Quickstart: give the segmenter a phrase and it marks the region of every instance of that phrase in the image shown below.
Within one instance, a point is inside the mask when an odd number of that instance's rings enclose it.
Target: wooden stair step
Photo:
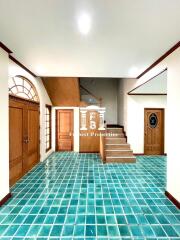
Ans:
[[[126,157],[128,156],[124,157],[126,156],[120,157],[114,157],[116,156],[111,157],[107,156],[109,157],[106,157],[106,163],[135,163],[136,161],[136,157],[130,156],[132,157]]]
[[[112,138],[106,137],[105,140],[106,144],[111,143],[117,144],[120,143],[118,144],[122,143],[126,143],[126,138]]]
[[[107,133],[106,136],[108,138],[124,138],[125,137],[124,133]]]
[[[121,128],[107,128],[107,131],[106,129],[107,133],[111,132],[112,133],[123,133],[123,129]]]
[[[129,149],[130,151],[130,144],[124,143],[125,144],[120,144],[108,143],[110,144],[106,144],[105,147],[106,150],[110,149],[114,150],[112,149]]]
[[[106,150],[106,156],[121,156],[119,157],[126,156],[133,156],[133,151],[131,150],[121,150],[123,149],[119,150],[120,149],[116,150]]]

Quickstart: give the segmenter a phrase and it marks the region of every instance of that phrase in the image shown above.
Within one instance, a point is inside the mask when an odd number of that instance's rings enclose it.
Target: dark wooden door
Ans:
[[[9,166],[10,170],[10,185],[14,184],[37,163],[38,163],[40,158],[39,151],[39,104],[27,101],[14,97],[10,97],[9,104],[9,137],[10,149],[9,153],[10,157],[10,162]]]
[[[73,149],[73,110],[57,110],[56,113],[56,150],[59,151],[72,151]]]
[[[144,153],[147,155],[160,155],[164,154],[164,109],[145,109],[144,114]]]

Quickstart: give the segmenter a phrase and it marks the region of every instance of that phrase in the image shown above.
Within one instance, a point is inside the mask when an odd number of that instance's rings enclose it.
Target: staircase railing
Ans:
[[[100,108],[102,105],[102,98],[100,97],[95,96],[94,94],[84,87],[85,86],[80,85],[80,88],[84,90],[84,91],[90,95],[98,101]]]

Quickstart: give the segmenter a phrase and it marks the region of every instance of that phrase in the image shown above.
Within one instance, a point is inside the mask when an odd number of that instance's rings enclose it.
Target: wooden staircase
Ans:
[[[130,148],[130,146],[127,142],[127,138],[125,135],[124,129],[122,127],[119,127],[115,128],[107,128],[106,132],[106,136],[104,138],[104,162],[107,163],[135,163],[136,161],[136,159],[134,155],[133,156],[133,152]]]

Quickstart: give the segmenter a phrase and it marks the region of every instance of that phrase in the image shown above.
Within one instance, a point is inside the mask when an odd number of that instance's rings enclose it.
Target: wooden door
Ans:
[[[26,147],[26,155],[25,159],[23,163],[24,173],[28,172],[31,168],[39,162],[39,106],[35,105],[29,105],[27,109],[26,110],[26,118],[25,120],[27,125],[26,128],[25,138],[27,142]]]
[[[23,114],[23,104],[19,103],[14,103],[14,101],[10,100],[9,115],[9,156],[10,160],[9,162],[10,174],[9,172],[10,185],[12,185],[23,176],[23,162],[24,154],[23,137],[24,133]]]
[[[87,130],[80,130],[80,152],[89,153],[95,153],[99,152],[100,144],[100,139],[99,135],[100,131],[98,130],[99,124],[99,114],[97,111],[89,110],[88,110],[86,114],[86,124]],[[81,121],[81,117],[80,116],[80,121]],[[80,127],[81,125],[81,123],[80,122]]]
[[[164,109],[145,109],[144,114],[144,153],[147,155],[160,155],[164,154]]]
[[[56,150],[59,151],[72,151],[73,149],[73,110],[57,110],[56,113]]]
[[[37,163],[38,163],[40,158],[39,153],[39,104],[34,103],[14,97],[10,97],[9,104],[9,139],[10,147],[9,152],[10,162],[9,166],[10,170],[10,185],[14,184]]]

